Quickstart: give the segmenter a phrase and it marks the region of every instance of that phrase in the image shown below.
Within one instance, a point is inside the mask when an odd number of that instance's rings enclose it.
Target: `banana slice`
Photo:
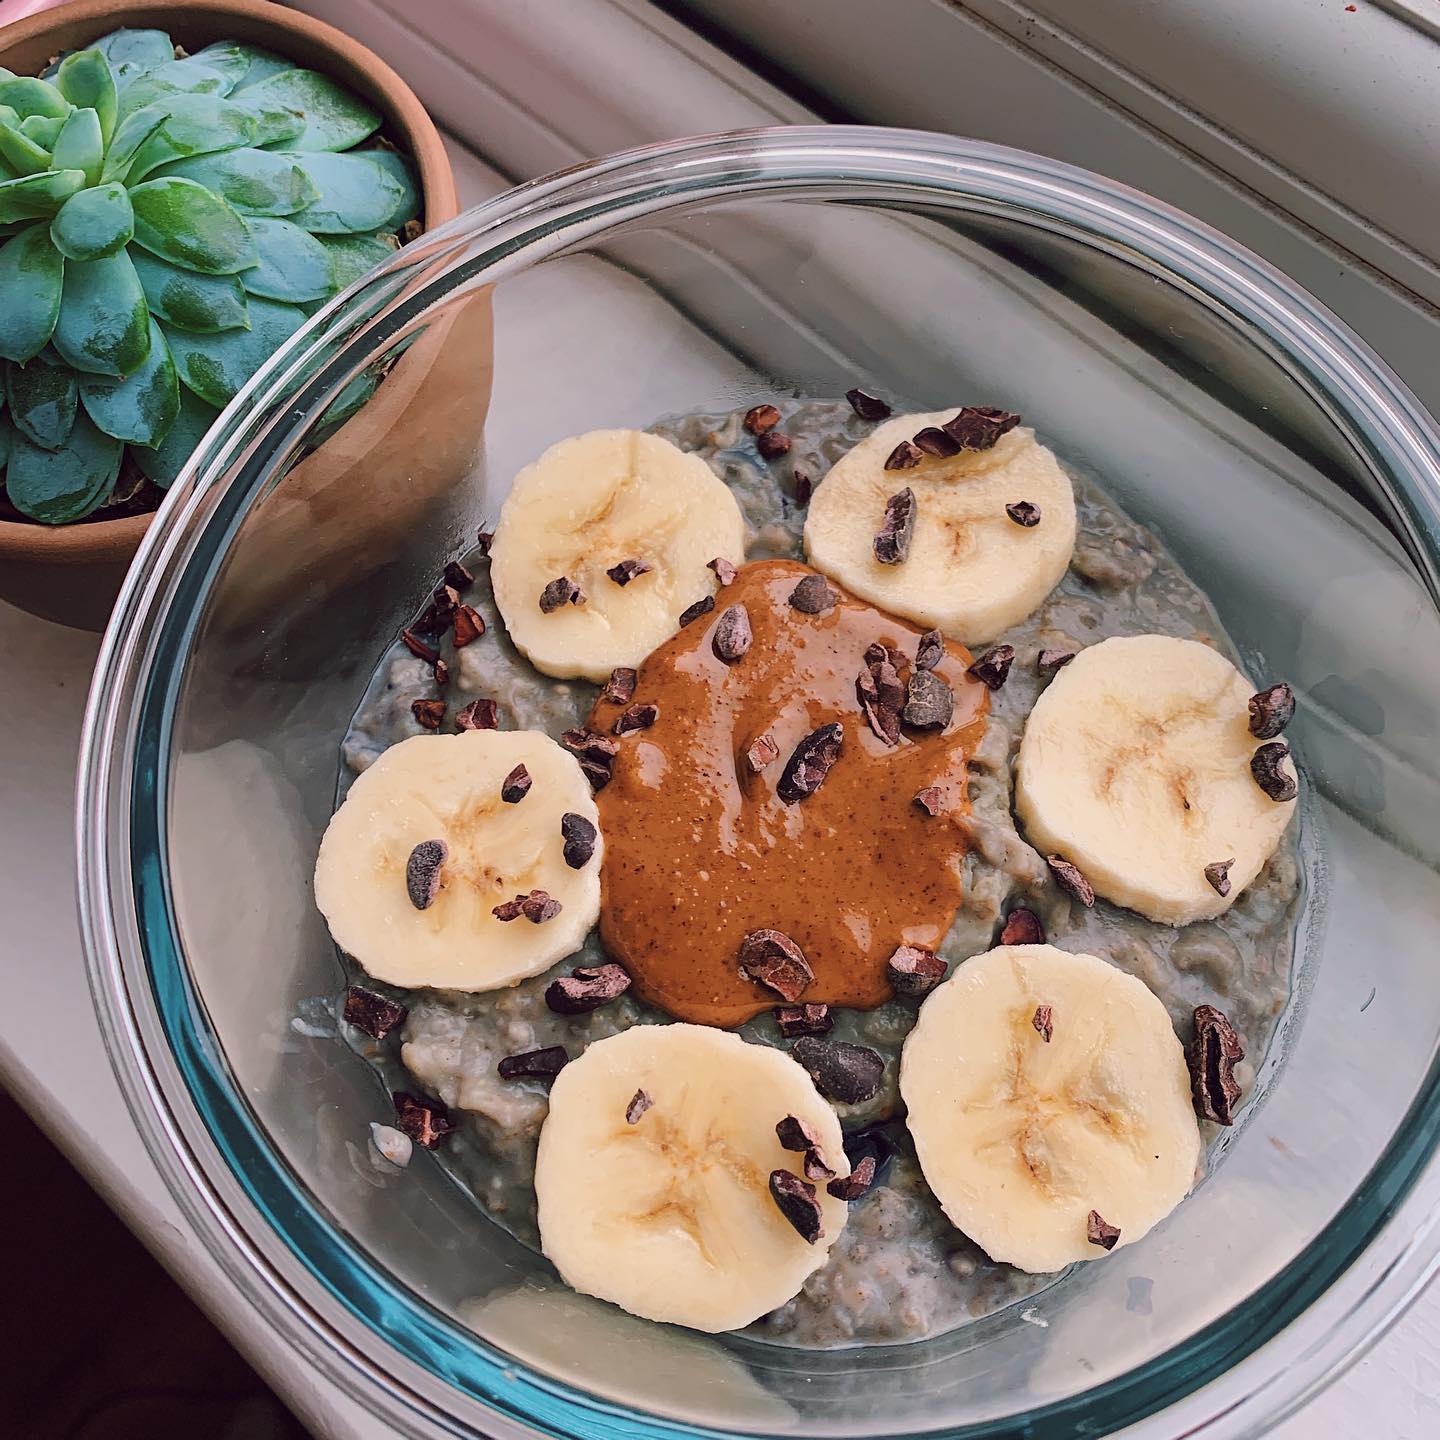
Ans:
[[[1050,1273],[1140,1239],[1187,1195],[1202,1151],[1184,1053],[1164,1006],[1141,981],[1092,956],[1038,945],[997,948],[967,961],[926,999],[902,1053],[900,1087],[923,1173],[950,1221],[996,1260],[1033,1273]]]
[[[1149,635],[1108,639],[1084,650],[1052,680],[1028,717],[1016,768],[1016,809],[1031,844],[1077,865],[1097,894],[1157,921],[1178,926],[1221,914],[1256,877],[1279,843],[1295,801],[1271,799],[1252,776],[1251,759],[1259,743],[1248,731],[1248,702],[1255,688],[1226,658],[1201,642]],[[1286,759],[1282,775],[1294,776]]]
[[[540,670],[555,677],[582,677],[602,683],[616,666],[636,667],[661,642],[679,629],[679,616],[695,602],[713,595],[719,583],[707,563],[718,557],[737,565],[743,562],[744,524],[736,499],[703,460],[656,436],[634,430],[603,430],[560,441],[519,474],[502,509],[492,544],[490,573],[496,601],[515,646]]]
[[[846,1203],[830,1195],[822,1178],[813,1183],[822,1234],[810,1244],[782,1213],[771,1193],[770,1176],[778,1170],[800,1176],[803,1156],[780,1145],[775,1125],[791,1115],[812,1130],[825,1164],[840,1177],[849,1174],[838,1118],[801,1067],[782,1052],[708,1027],[680,1023],[637,1027],[594,1043],[555,1079],[539,1144],[535,1177],[542,1248],[572,1288],[612,1302],[635,1315],[711,1333],[743,1327],[790,1299],[821,1264],[846,1221]]]
[[[911,468],[885,469],[887,457],[915,434],[953,419],[954,411],[899,416],[882,425],[842,457],[823,478],[810,503],[803,539],[810,562],[850,591],[876,605],[970,645],[986,643],[1030,614],[1062,578],[1074,549],[1077,522],[1072,484],[1050,451],[1038,443],[1030,429],[1013,429],[991,448],[940,458],[923,454]],[[908,488],[915,497],[916,513],[907,555],[896,563],[880,563],[875,546],[890,498]]]
[[[541,972],[579,948],[599,916],[601,844],[593,793],[575,758],[542,732],[477,730],[457,734],[415,736],[389,748],[357,778],[325,832],[315,867],[315,898],[336,943],[376,978],[399,986],[481,991],[507,986]],[[567,813],[581,816],[597,830],[593,855],[578,869],[566,863],[561,823]],[[517,803],[501,799],[502,785],[523,764],[531,785]],[[491,912],[520,896],[531,897],[530,907],[505,922]],[[532,899],[539,890],[551,903]]]

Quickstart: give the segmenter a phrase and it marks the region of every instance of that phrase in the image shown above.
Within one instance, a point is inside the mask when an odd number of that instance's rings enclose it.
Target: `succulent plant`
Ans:
[[[167,487],[222,406],[321,303],[391,253],[397,233],[418,216],[419,194],[409,161],[374,138],[381,116],[326,76],[249,45],[223,40],[186,57],[161,31],[126,29],[62,58],[38,79],[0,69],[0,462],[10,505],[33,520],[56,525],[82,518],[110,500],[123,469]]]

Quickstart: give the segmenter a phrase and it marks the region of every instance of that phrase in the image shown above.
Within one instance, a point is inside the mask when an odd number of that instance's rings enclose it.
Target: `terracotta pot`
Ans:
[[[439,134],[417,96],[381,58],[333,27],[268,0],[79,0],[0,28],[0,64],[19,74],[38,73],[56,52],[80,48],[118,27],[162,28],[189,51],[223,38],[258,44],[329,75],[369,100],[385,117],[381,131],[416,160],[423,197],[423,220],[428,229],[459,213],[454,178]],[[104,626],[126,570],[152,517],[144,515],[57,527],[0,520],[0,599],[62,624],[97,630]]]

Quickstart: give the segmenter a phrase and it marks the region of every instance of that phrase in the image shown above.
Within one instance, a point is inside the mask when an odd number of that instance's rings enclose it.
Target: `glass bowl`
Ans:
[[[1192,219],[1100,177],[1017,151],[916,132],[818,127],[719,135],[633,151],[518,188],[412,244],[317,315],[228,408],[175,488],[132,571],[99,660],[88,716],[78,807],[82,910],[96,1002],[116,1069],[148,1146],[197,1233],[276,1333],[397,1433],[416,1436],[1004,1436],[1252,1434],[1306,1398],[1396,1316],[1437,1264],[1440,778],[1434,739],[1440,714],[1440,436],[1395,375],[1334,317],[1265,263]],[[1216,1174],[1144,1243],[1073,1271],[1024,1305],[914,1346],[807,1352],[650,1326],[566,1291],[546,1264],[487,1221],[428,1158],[384,1176],[367,1159],[367,1124],[391,1113],[374,1072],[333,1035],[340,967],[309,893],[314,852],[335,796],[339,739],[378,656],[425,595],[437,566],[494,516],[512,474],[554,440],[598,425],[645,426],[666,412],[731,409],[784,393],[830,398],[859,383],[921,411],[972,400],[1021,410],[1075,471],[1096,475],[1205,587],[1256,673],[1287,676],[1300,691],[1309,889],[1295,993],[1258,1080],[1262,1096],[1211,1162]]]

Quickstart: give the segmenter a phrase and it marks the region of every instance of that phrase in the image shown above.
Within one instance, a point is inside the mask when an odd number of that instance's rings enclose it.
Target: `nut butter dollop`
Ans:
[[[641,667],[633,703],[658,707],[653,726],[621,735],[612,780],[597,796],[605,844],[600,925],[604,946],[631,973],[638,996],[682,1020],[731,1027],[782,1002],[782,997],[741,973],[737,956],[747,933],[778,930],[799,946],[815,975],[800,998],[842,1007],[871,1008],[890,997],[884,963],[901,943],[934,950],[949,930],[962,896],[968,757],[983,735],[988,693],[966,670],[971,656],[959,645],[947,644],[933,672],[954,691],[954,712],[943,729],[904,728],[890,746],[868,723],[856,691],[868,646],[878,643],[900,652],[902,681],[912,672],[921,631],[831,587],[836,604],[818,615],[790,605],[796,584],[816,572],[792,561],[748,564],[717,596],[716,607],[658,647]],[[838,758],[812,793],[786,804],[776,789],[798,743],[833,721],[844,731]],[[747,611],[752,642],[738,660],[725,660],[714,636],[731,606]],[[601,699],[591,713],[590,728],[609,735],[625,706]],[[932,816],[913,801],[918,790],[936,787]]]

